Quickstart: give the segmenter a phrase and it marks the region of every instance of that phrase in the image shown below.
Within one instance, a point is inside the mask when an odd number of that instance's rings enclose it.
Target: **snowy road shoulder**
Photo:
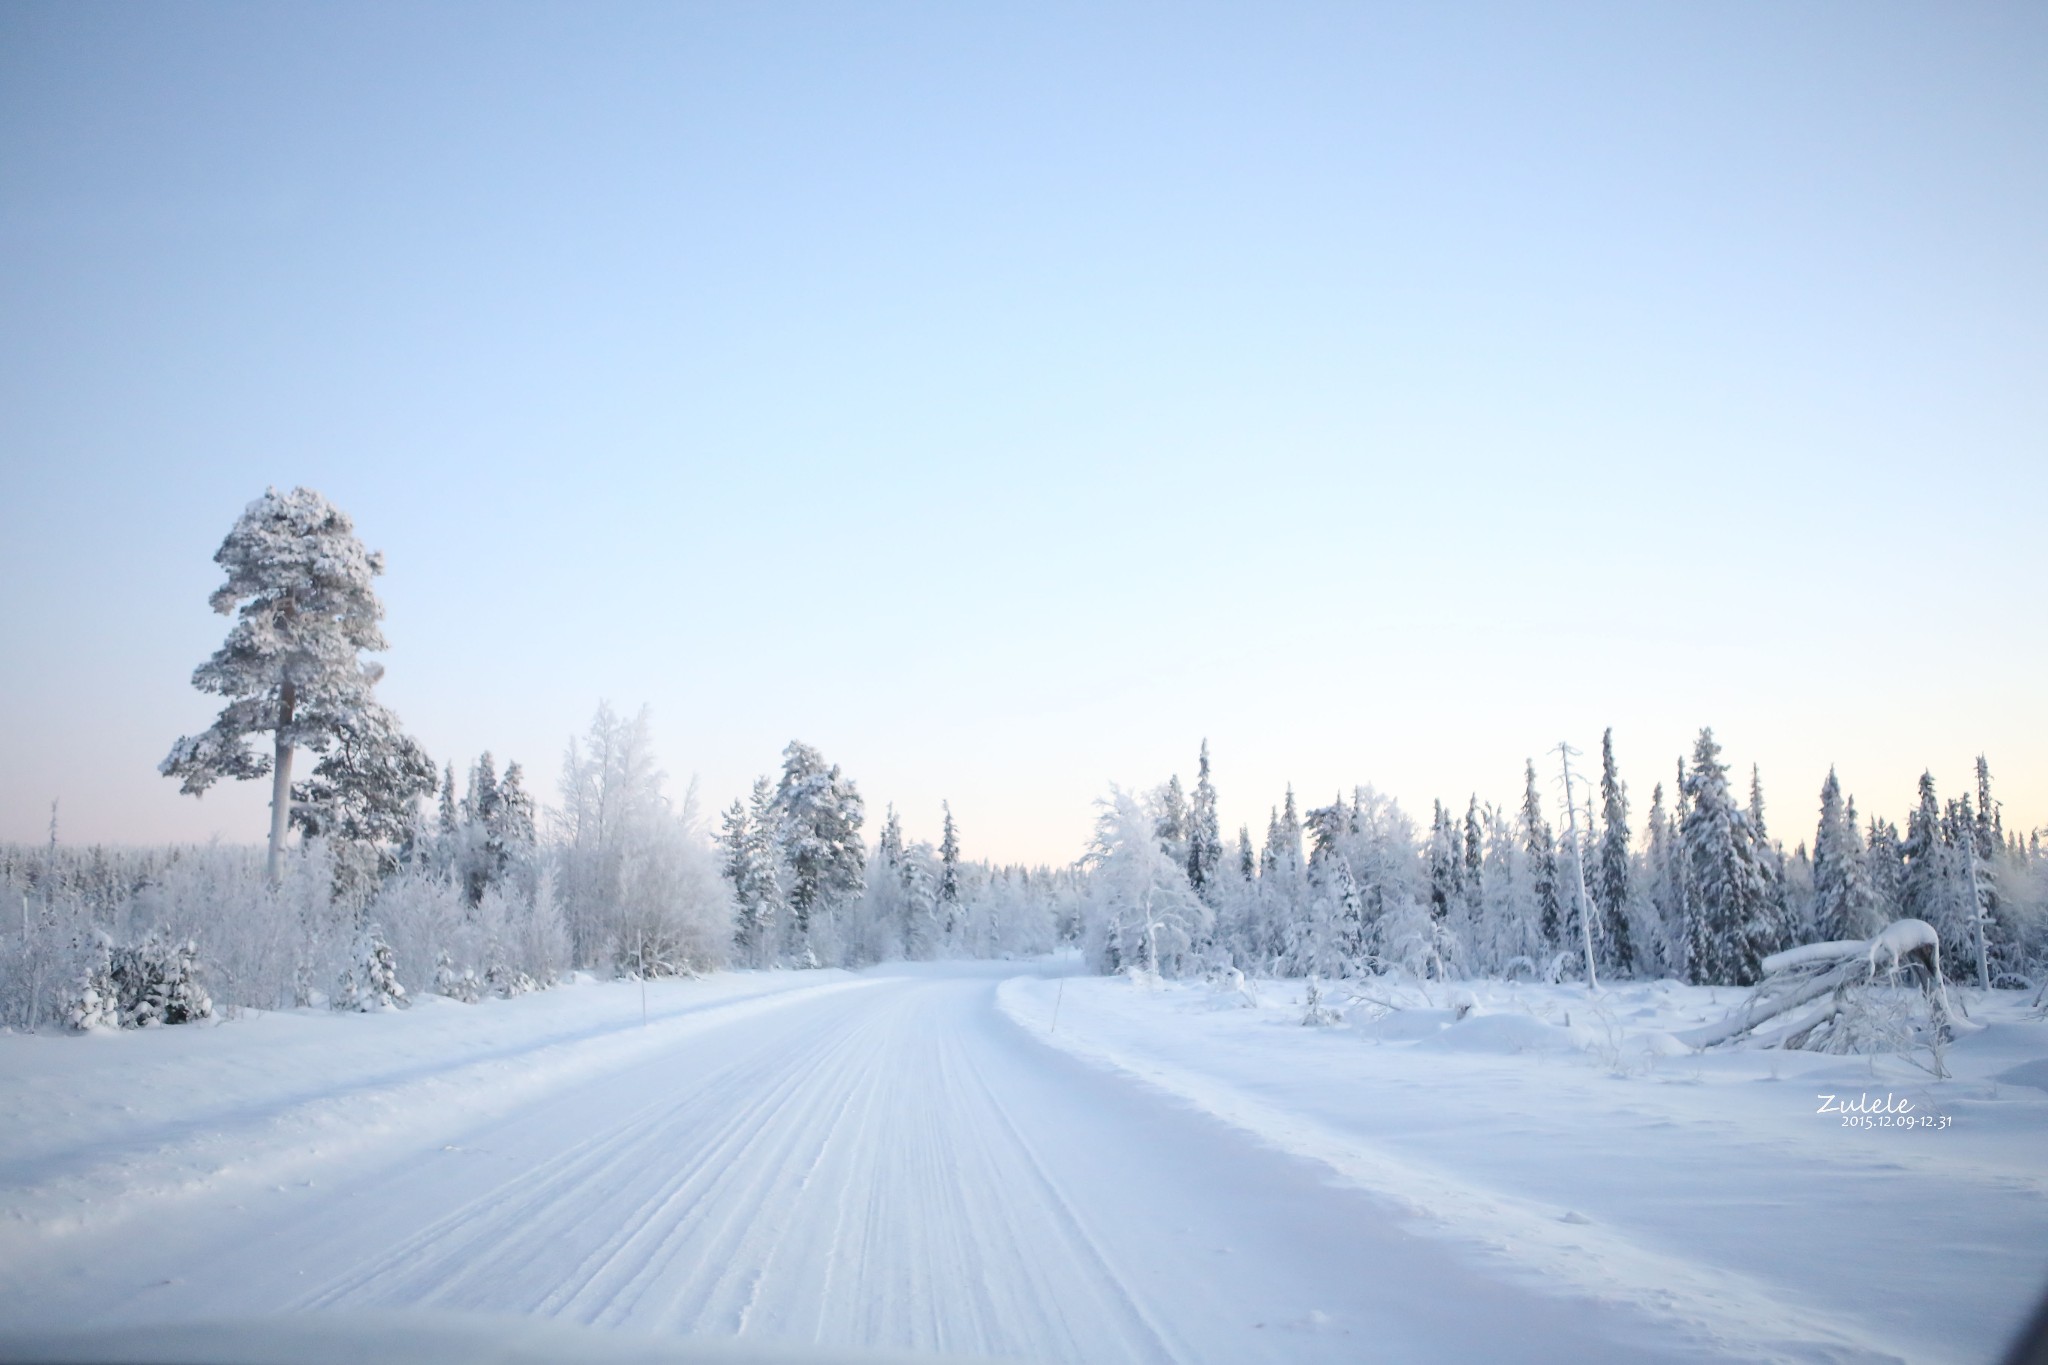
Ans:
[[[1146,989],[1124,979],[1076,978],[1063,982],[1017,979],[1000,988],[1001,1008],[1040,1040],[1150,1085],[1332,1172],[1504,1271],[1579,1297],[1634,1305],[1716,1352],[1753,1359],[1984,1359],[1998,1351],[2048,1274],[2048,1214],[2037,1142],[2048,1094],[1959,1081],[1934,1100],[1901,1075],[1875,1086],[1881,1094],[1908,1090],[1961,1111],[1970,1132],[1848,1133],[1806,1101],[1806,1084],[1768,1084],[1782,1072],[1854,1096],[1874,1088],[1865,1061],[1777,1054],[1622,1065],[1631,1029],[1589,1031],[1586,1001],[1572,1025],[1568,1001],[1520,1000],[1534,1013],[1403,1010],[1355,1028],[1303,1029],[1300,983],[1263,984],[1258,1008],[1189,984]],[[2048,1030],[2021,1024],[1992,1031],[1981,1065],[1957,1063],[1966,1077],[2033,1047],[2048,1054]],[[1597,1006],[1606,1018],[1653,1000],[1646,988],[1612,993]],[[1638,1008],[1640,1037],[1655,1037],[1656,1011]]]

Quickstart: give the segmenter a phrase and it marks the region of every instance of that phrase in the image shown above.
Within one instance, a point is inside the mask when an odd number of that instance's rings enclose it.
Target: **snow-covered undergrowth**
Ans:
[[[578,976],[573,987],[467,1005],[431,995],[407,1012],[344,1014],[317,1008],[244,1014],[179,1028],[79,1036],[0,1033],[0,1212],[0,1263],[52,1234],[149,1217],[186,1199],[334,1180],[396,1143],[423,1141],[517,1107],[570,1082],[622,1066],[698,1031],[824,991],[857,989],[866,983],[841,971],[720,973],[703,979],[654,981],[641,986]]]
[[[1748,1050],[1695,1052],[1673,1036],[1724,1017],[1748,992],[1654,981],[1601,990],[1481,981],[1448,986],[1325,983],[1315,1004],[1337,1022],[1305,1027],[1311,1004],[1303,981],[1204,984],[1082,978],[1006,982],[999,1000],[1020,1027],[1087,1060],[1136,1077],[1270,1144],[1311,1160],[1473,1253],[1560,1291],[1631,1305],[1676,1322],[1711,1351],[1746,1358],[1986,1359],[1998,1353],[2048,1279],[2048,1026],[2013,993],[1969,994],[1968,1007],[1982,1028],[1957,1040],[1945,1057],[1951,1079],[1936,1081],[1920,1058]]]

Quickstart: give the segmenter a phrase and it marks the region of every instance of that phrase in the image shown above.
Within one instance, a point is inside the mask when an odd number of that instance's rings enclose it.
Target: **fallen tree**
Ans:
[[[1925,1045],[1933,1052],[1936,1075],[1946,1075],[1941,1053],[1961,1028],[1942,981],[1939,937],[1933,926],[1919,919],[1901,919],[1868,940],[1844,940],[1802,945],[1763,959],[1764,978],[1750,995],[1722,1020],[1674,1035],[1697,1050],[1732,1045],[1756,1048],[1785,1048],[1840,1053],[1901,1052]]]

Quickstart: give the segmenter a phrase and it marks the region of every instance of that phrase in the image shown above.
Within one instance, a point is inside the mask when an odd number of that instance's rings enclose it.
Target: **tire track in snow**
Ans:
[[[623,1067],[687,1037],[841,992],[868,990],[873,982],[856,980],[792,988],[674,1011],[646,1028],[634,1023],[538,1038],[526,1045],[468,1056],[445,1067],[408,1067],[383,1080],[360,1082],[339,1092],[210,1121],[207,1126],[175,1125],[168,1141],[160,1133],[96,1147],[91,1158],[0,1188],[0,1258],[11,1257],[49,1236],[104,1232],[168,1206],[247,1193],[333,1172],[337,1164],[358,1161],[472,1124],[478,1115],[512,1113],[558,1091]]]
[[[796,1049],[762,1071],[749,1068],[775,1048],[759,1045],[709,1075],[697,1089],[647,1102],[615,1126],[481,1194],[369,1266],[306,1299],[307,1308],[419,1302],[456,1308],[487,1307],[511,1285],[548,1285],[533,1305],[534,1311],[584,1322],[605,1322],[624,1315],[606,1311],[630,1286],[606,1281],[635,1271],[635,1237],[679,1205],[728,1209],[724,1223],[710,1230],[725,1265],[745,1264],[735,1240],[760,1224],[758,1210],[803,1129],[787,1120],[815,1099],[805,1089],[814,1075],[856,1044],[857,1035],[841,1033],[824,1039],[822,1057]],[[691,1134],[692,1160],[681,1166],[668,1134]],[[576,1263],[565,1271],[560,1264],[565,1246],[575,1248]],[[790,1029],[778,1020],[768,1042],[778,1044]]]
[[[993,1089],[977,1074],[982,1098],[1002,1126],[1013,1146],[1021,1155],[1047,1206],[1054,1210],[1076,1244],[1085,1248],[1090,1259],[1100,1268],[1103,1281],[1112,1286],[1120,1308],[1129,1313],[1153,1339],[1161,1358],[1177,1363],[1192,1358],[1186,1345],[1179,1342],[1144,1306],[1075,1205],[1049,1173],[1040,1156]]]
[[[306,1306],[330,1309],[415,1303],[476,1310],[522,1301],[538,1313],[580,1321],[950,1351],[1007,1351],[1174,1362],[1186,1356],[1146,1312],[996,1100],[962,1033],[963,1016],[989,992],[911,980],[782,1020],[756,1022],[729,1060],[671,1096],[638,1105],[609,1128],[475,1196],[383,1256],[305,1297]]]

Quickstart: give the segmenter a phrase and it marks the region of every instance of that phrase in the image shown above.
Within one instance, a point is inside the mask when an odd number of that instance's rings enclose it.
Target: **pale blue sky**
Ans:
[[[1764,772],[1777,834],[1803,838],[1829,761],[1866,810],[1902,815],[1922,766],[1954,793],[1982,750],[2018,823],[2048,821],[2042,518],[2048,456],[2048,8],[2021,5],[1240,5],[214,6],[0,4],[0,838],[39,838],[55,795],[68,841],[262,837],[261,784],[185,799],[153,766],[213,709],[186,681],[227,625],[206,610],[220,536],[265,484],[318,487],[387,555],[387,698],[436,757],[522,759],[551,795],[563,742],[600,700],[652,706],[665,766],[722,805],[801,736],[930,838],[950,796],[972,855],[1066,861],[1108,782],[1157,782],[1211,739],[1228,822],[1255,826],[1290,778],[1311,799],[1370,780],[1426,819],[1430,797],[1513,799],[1524,756],[1612,725],[1640,809],[1702,723]]]

